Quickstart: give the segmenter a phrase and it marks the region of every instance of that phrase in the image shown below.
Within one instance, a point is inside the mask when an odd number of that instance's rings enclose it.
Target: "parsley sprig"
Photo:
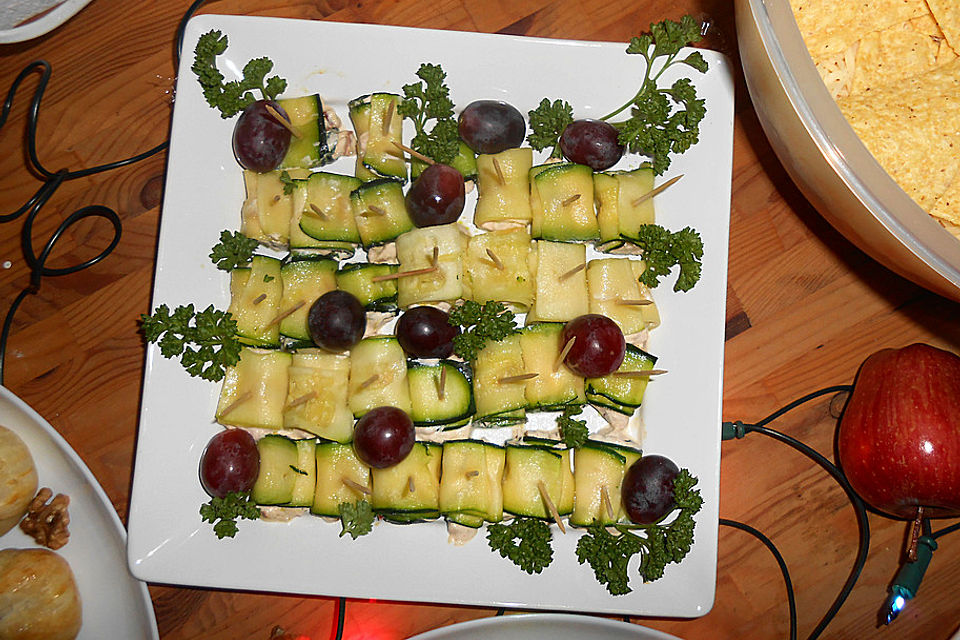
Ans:
[[[550,527],[546,522],[533,518],[518,517],[507,523],[490,524],[487,529],[487,539],[491,550],[498,552],[501,556],[510,560],[528,574],[540,573],[553,561],[552,534]]]
[[[678,277],[673,289],[678,292],[690,290],[700,279],[702,267],[703,243],[699,233],[690,227],[686,227],[676,232],[672,232],[659,225],[653,224],[646,224],[639,226],[637,236],[628,239],[642,249],[646,268],[638,281],[652,288],[658,285],[661,278],[669,274],[672,267],[676,265],[680,268]]]
[[[243,78],[238,81],[225,82],[225,78],[216,65],[216,58],[225,52],[228,46],[228,37],[217,30],[213,30],[200,36],[196,46],[194,62],[191,68],[197,77],[202,88],[204,97],[210,106],[219,110],[223,118],[228,118],[237,114],[256,99],[252,91],[259,91],[263,99],[274,99],[286,89],[287,81],[277,76],[266,78],[273,68],[273,63],[269,58],[263,57],[250,60],[242,70]]]
[[[203,311],[195,312],[192,304],[178,307],[171,313],[166,304],[158,306],[152,315],[141,314],[141,328],[148,342],[156,342],[165,358],[179,357],[181,363],[190,375],[212,381],[220,381],[224,376],[226,367],[235,365],[239,361],[241,345],[236,335],[237,324],[230,314],[216,309],[211,305]]]
[[[535,149],[542,150],[552,146],[549,158],[559,158],[561,154],[559,139],[564,130],[573,120],[573,110],[570,104],[559,99],[552,102],[544,97],[538,107],[528,113],[531,131],[527,138],[528,143]]]
[[[338,505],[338,509],[342,527],[340,537],[349,534],[354,540],[361,536],[371,532],[375,515],[369,502],[365,500],[359,500],[354,503],[345,502]]]
[[[207,503],[201,506],[199,511],[203,522],[214,523],[214,532],[220,540],[225,537],[233,538],[238,531],[237,518],[256,520],[260,518],[260,512],[251,497],[249,492],[232,492],[223,497],[214,497]]]
[[[462,332],[453,339],[455,353],[467,361],[474,361],[479,353],[488,341],[497,341],[517,332],[514,314],[500,301],[488,301],[481,305],[474,301],[468,300],[451,310],[449,320],[450,324],[462,328]]]
[[[679,79],[668,87],[660,87],[659,82],[665,71],[676,64],[686,65],[702,73],[706,72],[708,65],[698,50],[680,58],[680,49],[701,39],[700,23],[687,14],[678,22],[667,20],[650,25],[650,32],[632,38],[626,50],[627,54],[640,55],[645,59],[646,65],[639,89],[633,97],[601,120],[608,121],[630,108],[631,116],[626,120],[612,123],[619,131],[619,140],[628,150],[651,156],[655,175],[661,175],[670,165],[670,155],[682,153],[698,141],[700,123],[706,114],[705,101],[697,96],[696,88],[688,78]],[[551,157],[556,157],[558,140],[563,130],[565,117],[571,112],[558,100],[551,103],[546,97],[537,109],[530,112],[530,125],[533,132],[528,138],[531,147],[540,151],[552,146]]]
[[[573,449],[581,447],[588,439],[589,433],[586,421],[576,419],[574,416],[580,415],[583,410],[583,405],[567,405],[556,420],[562,442],[569,448]]]
[[[413,122],[416,132],[411,142],[412,148],[439,163],[449,164],[459,153],[459,140],[458,125],[453,112],[454,104],[449,96],[449,89],[445,83],[446,74],[440,65],[422,63],[416,74],[422,81],[403,86],[404,98],[399,107],[399,113]],[[428,131],[427,126],[432,119],[433,125]]]
[[[209,257],[219,270],[230,271],[242,267],[248,264],[259,244],[257,240],[247,237],[240,232],[231,232],[227,230],[223,230],[220,235],[220,240],[213,248]]]
[[[693,488],[697,483],[697,478],[691,475],[686,469],[682,469],[674,480],[674,502],[679,512],[669,524],[635,525],[614,525],[615,534],[600,523],[591,524],[578,542],[576,553],[580,564],[587,563],[593,569],[596,579],[605,586],[611,595],[623,595],[631,591],[627,569],[632,557],[641,554],[639,573],[646,582],[662,578],[666,565],[680,562],[689,552],[694,540],[695,522],[693,518],[703,505],[699,490]],[[645,537],[638,535],[635,530],[643,530]]]

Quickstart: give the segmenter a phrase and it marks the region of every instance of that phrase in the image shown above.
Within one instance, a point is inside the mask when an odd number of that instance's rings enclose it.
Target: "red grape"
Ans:
[[[411,418],[401,409],[389,406],[383,406],[372,409],[358,420],[355,426],[353,445],[358,457],[370,467],[381,469],[392,466],[402,461],[411,451],[415,442],[415,429]]]
[[[675,509],[674,494],[674,481],[679,472],[678,466],[667,458],[657,455],[648,455],[637,460],[628,468],[621,486],[621,495],[623,504],[631,521],[640,524],[654,524]]]
[[[291,136],[290,131],[278,122],[265,108],[268,104],[280,114],[286,116],[285,111],[274,101],[258,100],[247,106],[240,115],[233,132],[233,152],[242,167],[261,173],[272,171],[280,165],[289,147]]]
[[[308,320],[308,327],[312,340],[317,346],[332,351],[341,351],[351,348],[361,340],[366,328],[366,317],[363,307],[357,298],[346,291],[334,290],[324,294],[314,302],[309,311]]]
[[[465,189],[463,176],[458,170],[448,165],[438,163],[428,166],[420,175],[410,188],[405,199],[407,210],[416,227],[423,227],[451,223],[456,221],[463,210],[465,199]]]
[[[200,462],[200,480],[205,491],[212,497],[225,497],[228,493],[247,491],[251,489],[258,475],[260,464],[259,455],[255,440],[246,430],[232,428],[221,431],[211,438],[202,454]]]
[[[597,314],[588,314],[577,317],[566,324],[563,331],[561,348],[567,345],[570,340],[575,338],[575,342],[569,350],[565,362],[570,369],[581,376],[591,378],[605,376],[617,370],[622,363],[625,353],[625,340],[622,332],[618,325],[608,317]]]
[[[413,307],[402,314],[396,326],[396,334],[401,347],[408,353],[416,357],[429,358],[445,358],[450,356],[454,351],[453,339],[459,332],[459,328],[450,324],[448,313],[436,308],[427,306]]]
[[[600,120],[583,119],[573,121],[564,130],[560,138],[560,147],[563,154],[566,158],[573,162],[589,166],[595,171],[602,171],[615,165],[620,159],[624,152],[624,147],[619,141],[617,129],[608,123]]]
[[[503,102],[494,100],[481,100],[470,103],[459,116],[458,128],[461,139],[476,153],[495,154],[510,148],[519,147],[523,142],[526,131],[526,124],[522,114],[513,106]]]

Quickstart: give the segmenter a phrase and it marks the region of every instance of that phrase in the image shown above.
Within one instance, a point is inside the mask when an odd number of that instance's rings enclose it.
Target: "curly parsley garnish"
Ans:
[[[683,468],[674,479],[674,501],[679,513],[669,524],[635,525],[614,524],[615,534],[599,523],[592,524],[578,542],[576,553],[580,563],[588,563],[593,570],[597,580],[606,587],[611,595],[622,595],[631,592],[627,567],[634,555],[641,554],[639,573],[645,581],[653,581],[661,578],[668,563],[678,563],[687,555],[693,543],[695,523],[693,516],[701,509],[702,501],[699,490],[693,489],[698,480]],[[633,530],[643,530],[645,537],[637,535]]]
[[[501,556],[510,560],[528,574],[541,573],[553,560],[552,533],[547,523],[535,518],[518,517],[507,523],[490,524],[487,529],[487,539],[491,550],[499,552]]]
[[[467,361],[474,361],[479,353],[488,341],[498,341],[518,331],[515,324],[515,316],[500,301],[487,301],[482,306],[474,301],[468,300],[451,310],[449,319],[450,325],[462,327],[462,332],[453,339],[455,353]]]
[[[241,345],[236,335],[237,325],[229,313],[215,309],[212,305],[203,311],[195,312],[192,304],[177,307],[173,312],[165,304],[159,306],[152,315],[140,315],[141,328],[148,342],[156,342],[165,358],[179,357],[181,363],[190,375],[212,381],[219,381],[224,377],[226,367],[233,366],[239,361]]]
[[[608,121],[629,108],[632,115],[628,120],[610,123],[619,130],[619,140],[628,150],[651,156],[654,173],[659,176],[670,166],[670,154],[682,153],[698,141],[700,124],[706,113],[704,100],[697,97],[696,89],[688,78],[679,79],[669,87],[660,87],[658,83],[665,70],[675,64],[684,64],[702,73],[706,72],[708,66],[700,52],[693,52],[682,58],[678,58],[681,48],[701,40],[700,23],[687,14],[678,22],[667,20],[651,25],[649,33],[631,39],[625,52],[642,56],[647,63],[639,90],[630,100],[600,120]],[[530,112],[530,125],[533,133],[527,140],[534,149],[542,150],[552,146],[551,158],[557,155],[556,147],[564,126],[562,121],[569,112],[559,100],[552,102],[545,98],[537,109]]]
[[[220,242],[214,246],[210,255],[210,259],[220,270],[229,271],[245,266],[250,262],[254,252],[259,244],[257,240],[247,237],[241,233],[225,230],[220,233]]]
[[[287,81],[277,76],[265,78],[273,68],[273,62],[265,57],[253,59],[244,66],[242,80],[225,82],[223,74],[216,67],[216,58],[225,52],[228,46],[228,37],[215,29],[202,35],[196,45],[194,62],[191,68],[197,77],[202,88],[204,97],[210,106],[219,110],[223,118],[228,118],[237,114],[256,99],[252,91],[259,91],[263,99],[274,99],[286,89]]]
[[[573,120],[573,110],[569,103],[558,99],[551,103],[549,99],[544,98],[536,109],[528,112],[531,132],[526,139],[532,148],[542,150],[552,146],[549,158],[559,158],[561,154],[559,143],[559,139],[564,130]]]
[[[458,125],[453,112],[453,103],[449,96],[449,89],[445,83],[446,74],[440,65],[423,63],[416,74],[422,81],[403,86],[404,98],[399,107],[399,113],[413,122],[416,132],[411,142],[412,148],[439,163],[449,164],[459,153],[459,140]],[[427,125],[430,120],[435,121],[428,132]]]
[[[692,228],[686,227],[676,232],[671,232],[663,227],[655,224],[640,225],[637,236],[628,239],[642,249],[646,268],[638,281],[652,288],[658,285],[662,277],[667,276],[673,266],[678,265],[680,269],[679,275],[673,289],[678,292],[690,290],[700,279],[702,267],[703,245],[700,235]]]
[[[561,415],[557,417],[556,421],[560,434],[562,442],[569,448],[573,449],[581,447],[588,439],[589,433],[586,421],[574,418],[574,416],[582,414],[583,409],[583,405],[568,405],[564,409]]]
[[[348,534],[354,539],[371,532],[375,515],[369,502],[365,500],[359,500],[354,503],[345,502],[338,505],[338,509],[340,516],[342,527],[340,538]]]
[[[260,516],[260,512],[251,497],[249,492],[232,492],[221,498],[215,496],[207,503],[201,506],[199,511],[203,522],[214,523],[214,532],[220,540],[225,537],[233,538],[239,529],[235,519],[240,518],[244,519],[257,520]]]

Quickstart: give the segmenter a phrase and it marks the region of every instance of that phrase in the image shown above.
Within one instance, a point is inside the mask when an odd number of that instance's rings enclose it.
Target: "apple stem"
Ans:
[[[911,534],[907,550],[907,557],[910,562],[916,562],[917,556],[918,542],[922,532],[922,524],[924,507],[920,505],[917,509],[917,513],[916,518],[913,522]]]

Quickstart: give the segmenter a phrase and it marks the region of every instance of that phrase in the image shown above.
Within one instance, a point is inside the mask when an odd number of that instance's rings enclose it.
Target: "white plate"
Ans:
[[[558,640],[578,640],[601,637],[605,640],[678,640],[675,636],[629,623],[597,617],[565,614],[521,614],[494,617],[470,621],[441,628],[415,636],[409,640],[458,640],[466,638],[473,640]]]
[[[654,331],[650,349],[670,373],[652,382],[643,412],[647,428],[645,450],[666,455],[699,477],[705,504],[697,518],[696,543],[683,563],[669,566],[662,580],[645,585],[632,566],[632,594],[613,598],[574,557],[575,533],[555,541],[555,562],[539,576],[530,576],[490,551],[482,534],[463,547],[449,546],[442,522],[397,527],[383,524],[358,541],[338,537],[340,527],[306,516],[287,523],[241,522],[237,539],[217,540],[208,524],[201,523],[197,508],[208,499],[198,483],[198,461],[206,442],[219,430],[213,419],[220,385],[189,378],[177,361],[162,359],[156,346],[148,349],[129,526],[128,556],[133,574],[147,581],[230,588],[383,599],[672,616],[699,616],[710,610],[714,597],[717,549],[720,419],[732,154],[733,88],[730,64],[719,54],[703,50],[711,71],[694,79],[708,106],[698,146],[674,160],[669,175],[683,173],[687,177],[657,198],[660,219],[671,229],[694,225],[704,237],[703,278],[691,293],[672,293],[672,278],[655,292],[664,323]],[[525,113],[546,96],[568,99],[578,116],[603,115],[635,93],[643,67],[642,59],[624,54],[624,44],[567,41],[336,23],[206,15],[193,19],[187,28],[174,114],[153,303],[226,309],[229,302],[228,278],[207,259],[222,230],[239,228],[239,211],[244,195],[241,172],[230,149],[233,120],[224,120],[206,104],[191,70],[192,51],[200,34],[217,28],[230,37],[222,68],[238,70],[251,58],[268,55],[289,83],[287,96],[319,92],[347,123],[346,101],[377,90],[401,91],[423,62],[441,63],[447,74],[452,98],[461,108],[476,98],[503,98]],[[353,158],[344,158],[328,170],[353,174]]]
[[[81,597],[83,621],[78,640],[101,640],[105,638],[122,638],[131,640],[159,638],[153,608],[146,585],[132,577],[124,561],[126,533],[110,501],[88,468],[65,440],[38,414],[5,387],[0,387],[0,424],[14,431],[27,444],[37,469],[39,485],[69,496],[70,540],[65,546],[56,551],[70,563]],[[0,548],[37,548],[35,541],[17,527],[0,538]]]
[[[45,34],[55,29],[70,19],[88,4],[91,0],[68,0],[61,2],[57,0],[9,0],[1,4],[0,12],[0,43],[11,43],[27,41]],[[35,15],[42,16],[24,23]]]

